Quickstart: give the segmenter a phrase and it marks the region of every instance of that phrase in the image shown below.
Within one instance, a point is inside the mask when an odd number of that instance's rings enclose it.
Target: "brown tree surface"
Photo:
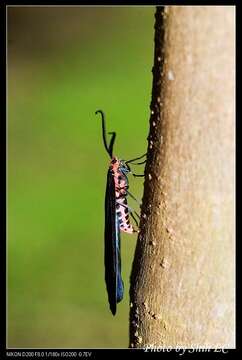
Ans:
[[[145,185],[141,216],[141,229],[138,239],[131,277],[130,330],[130,347],[154,346],[213,347],[235,347],[234,316],[235,268],[234,259],[234,147],[235,35],[235,7],[180,6],[157,7],[155,31],[155,48],[148,156],[145,172]]]

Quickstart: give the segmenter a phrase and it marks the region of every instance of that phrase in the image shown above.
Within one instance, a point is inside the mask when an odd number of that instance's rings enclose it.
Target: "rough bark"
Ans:
[[[138,238],[131,277],[130,300],[130,347],[143,347],[150,345],[165,347],[234,347],[234,289],[235,285],[234,244],[234,147],[235,25],[235,7],[167,6],[157,8],[155,30],[155,52],[148,152],[145,174],[144,194],[141,215],[141,230]]]

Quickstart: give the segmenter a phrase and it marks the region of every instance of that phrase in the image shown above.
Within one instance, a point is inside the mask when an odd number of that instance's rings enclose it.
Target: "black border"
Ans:
[[[6,12],[7,6],[70,6],[80,6],[84,5],[89,6],[116,6],[135,5],[139,6],[172,5],[221,5],[236,6],[236,65],[236,79],[238,78],[240,65],[238,40],[239,36],[239,14],[240,10],[237,1],[175,1],[166,1],[162,3],[155,1],[150,1],[145,3],[125,1],[106,1],[101,4],[94,1],[90,2],[86,1],[79,3],[71,1],[28,1],[24,0],[21,4],[17,1],[5,1],[0,6],[1,16],[0,20],[1,36],[1,60],[2,74],[0,83],[2,92],[2,103],[0,109],[1,113],[0,130],[1,139],[0,143],[2,148],[0,151],[1,163],[3,166],[3,173],[1,177],[3,191],[1,191],[1,200],[3,204],[3,209],[1,217],[3,221],[1,228],[3,241],[1,243],[0,258],[1,270],[1,285],[2,289],[1,293],[2,303],[0,322],[1,326],[0,359],[13,359],[20,358],[20,356],[12,356],[7,354],[18,352],[23,354],[25,352],[54,352],[60,355],[52,358],[62,358],[61,353],[74,351],[78,353],[82,353],[82,358],[86,358],[83,352],[92,352],[90,359],[99,358],[106,354],[114,355],[118,352],[122,355],[126,355],[137,356],[138,358],[153,357],[161,357],[173,355],[179,359],[182,359],[187,356],[196,358],[205,355],[210,358],[214,353],[217,359],[219,357],[225,358],[226,354],[212,351],[203,353],[199,352],[190,353],[188,348],[185,354],[181,356],[176,350],[168,351],[145,352],[141,349],[42,349],[18,349],[6,347],[6,240],[7,228],[6,223],[7,203],[6,199],[7,189],[6,185],[7,173],[7,164],[6,160],[7,154],[6,123],[7,108],[6,85],[7,72],[6,63]],[[238,276],[239,272],[239,261],[236,264],[236,349],[229,350],[230,355],[240,351],[241,347],[240,343],[241,335],[239,318],[241,306]],[[239,259],[239,250],[241,249],[238,236],[239,232],[238,225],[239,221],[236,221],[236,255],[238,261]],[[236,104],[240,105],[239,81],[236,81]],[[239,121],[236,121],[236,139],[239,132]],[[240,203],[237,199],[236,204],[236,214],[237,216]],[[236,140],[236,160],[238,159],[238,142]],[[236,119],[239,119],[239,109],[236,105]],[[238,172],[236,172],[236,195],[238,195],[237,178]],[[43,359],[47,357],[30,357],[24,356],[33,359]],[[80,357],[72,357],[72,359],[79,359]]]

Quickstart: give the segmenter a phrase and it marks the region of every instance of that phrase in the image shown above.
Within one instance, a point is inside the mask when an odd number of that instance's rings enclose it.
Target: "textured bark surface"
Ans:
[[[234,316],[235,269],[234,259],[234,127],[235,47],[235,7],[182,6],[178,7],[157,8],[155,32],[155,59],[153,73],[153,92],[152,96],[148,156],[145,172],[145,184],[141,220],[141,231],[138,238],[131,277],[130,332],[130,347],[140,347],[150,345],[166,347],[170,346],[235,347]]]

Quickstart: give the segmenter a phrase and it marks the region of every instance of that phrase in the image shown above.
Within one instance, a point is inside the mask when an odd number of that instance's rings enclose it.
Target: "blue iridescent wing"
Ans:
[[[120,236],[119,221],[117,215],[116,216],[116,235],[115,239],[116,253],[116,280],[117,284],[116,293],[116,297],[117,303],[121,301],[123,298],[124,288],[123,281],[121,275],[121,245]]]
[[[123,282],[121,276],[121,267],[120,244],[120,233],[118,221],[116,214],[115,186],[112,171],[110,168],[107,175],[107,182],[105,198],[105,241],[104,248],[105,278],[108,297],[111,312],[114,316],[116,312],[116,306],[117,302],[121,301],[123,297]]]

